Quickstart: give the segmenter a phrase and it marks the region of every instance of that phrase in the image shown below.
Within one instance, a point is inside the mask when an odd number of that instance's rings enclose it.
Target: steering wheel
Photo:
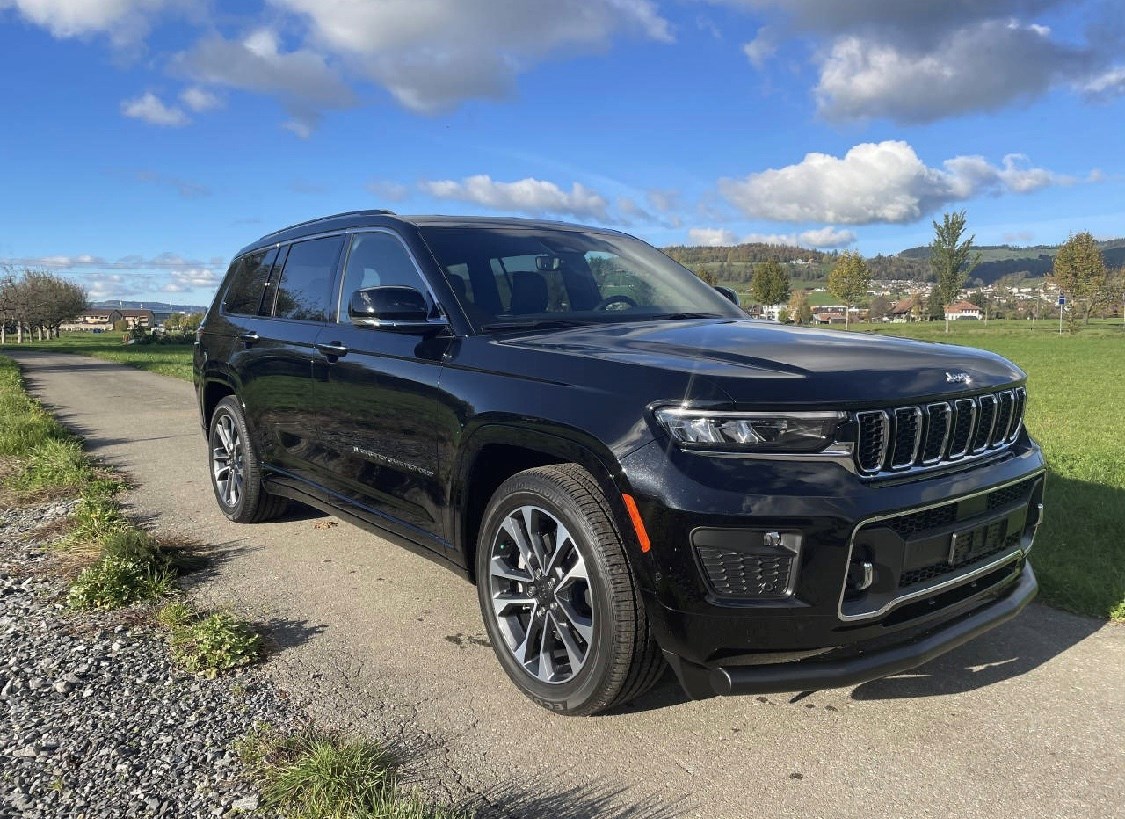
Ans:
[[[629,296],[622,294],[617,294],[601,300],[594,308],[595,311],[621,311],[636,308],[638,305],[636,301]]]

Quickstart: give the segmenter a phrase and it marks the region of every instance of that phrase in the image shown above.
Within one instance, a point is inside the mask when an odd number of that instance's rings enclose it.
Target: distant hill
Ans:
[[[986,284],[993,283],[1006,276],[1023,273],[1032,278],[1040,278],[1050,274],[1054,258],[1059,249],[1060,245],[1040,245],[1028,247],[1017,247],[1009,245],[983,246],[976,248],[981,255],[981,262],[970,275]],[[1098,242],[1108,267],[1117,267],[1125,265],[1125,238]],[[910,259],[927,267],[930,253],[929,247],[914,247],[900,252],[896,258]]]
[[[824,280],[837,259],[837,253],[783,246],[752,243],[732,246],[714,247],[694,247],[676,246],[664,248],[665,253],[696,272],[706,271],[714,274],[719,282],[738,285],[748,283],[755,263],[775,258],[786,265],[794,282],[816,283]],[[1050,272],[1059,245],[1041,245],[1028,247],[1002,246],[980,246],[981,261],[969,278],[989,285],[1006,276],[1022,274],[1029,278],[1042,278]],[[914,247],[893,255],[880,254],[867,259],[875,279],[925,281],[933,280],[929,262],[929,247]],[[1125,266],[1125,238],[1099,242],[1108,267]]]
[[[191,305],[179,305],[150,301],[106,300],[90,304],[94,308],[116,308],[139,309],[148,309],[156,313],[201,313],[207,310],[207,306]]]

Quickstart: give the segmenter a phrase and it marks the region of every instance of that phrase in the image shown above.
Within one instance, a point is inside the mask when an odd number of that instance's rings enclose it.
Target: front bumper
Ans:
[[[1015,615],[1035,595],[1036,583],[1026,560],[1041,518],[1045,467],[1041,450],[1025,435],[1017,445],[990,461],[947,472],[883,482],[866,482],[835,467],[703,458],[653,446],[625,460],[626,473],[652,540],[650,553],[634,561],[653,633],[687,690],[695,696],[847,686],[919,665]],[[753,540],[768,531],[801,534],[786,572],[751,572],[778,564],[758,560]],[[866,586],[852,586],[856,565],[874,569]],[[771,595],[754,598],[755,586]]]
[[[687,693],[695,699],[719,695],[759,694],[849,687],[912,669],[950,651],[1018,615],[1035,597],[1039,587],[1030,564],[1024,564],[1014,585],[1009,587],[1006,596],[905,642],[865,651],[862,644],[854,647],[843,657],[834,660],[833,654],[801,661],[749,666],[708,668],[691,663],[674,654],[665,654]]]

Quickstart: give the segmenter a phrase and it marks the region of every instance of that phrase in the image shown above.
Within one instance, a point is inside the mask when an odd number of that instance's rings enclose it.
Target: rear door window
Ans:
[[[248,254],[236,260],[229,275],[230,281],[223,303],[224,313],[236,315],[257,315],[263,294],[272,266],[277,255],[277,248],[270,248]]]
[[[278,283],[273,315],[277,317],[295,320],[324,322],[328,320],[331,309],[331,295],[337,264],[344,241],[342,236],[328,237],[297,242],[290,246]]]

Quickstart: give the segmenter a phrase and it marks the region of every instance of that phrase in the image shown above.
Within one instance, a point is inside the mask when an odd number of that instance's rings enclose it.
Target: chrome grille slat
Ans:
[[[994,453],[1016,441],[1022,428],[1026,404],[1026,391],[1024,386],[922,405],[855,412],[852,417],[856,423],[855,462],[860,474],[871,477],[932,468]]]
[[[923,431],[923,414],[920,407],[901,407],[894,411],[895,426],[894,435],[894,447],[891,458],[891,469],[897,469],[908,468],[914,464],[918,457]]]

